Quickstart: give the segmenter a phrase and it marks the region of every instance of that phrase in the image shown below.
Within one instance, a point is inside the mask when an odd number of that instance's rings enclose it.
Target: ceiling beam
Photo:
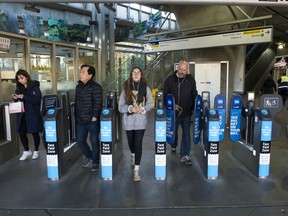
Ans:
[[[261,6],[288,6],[288,2],[286,1],[282,1],[260,0],[208,0],[157,0],[155,4],[188,4],[209,5],[232,5]],[[126,3],[153,4],[151,0],[104,0],[100,1],[96,0],[81,0],[81,3],[114,3]],[[27,3],[27,1],[25,0],[9,0],[9,3]],[[79,0],[61,0],[62,3],[79,3]],[[52,3],[58,3],[61,1],[57,0],[42,0],[41,3],[43,2]],[[39,3],[39,0],[29,0],[29,3]],[[7,0],[0,0],[0,2],[7,2]]]

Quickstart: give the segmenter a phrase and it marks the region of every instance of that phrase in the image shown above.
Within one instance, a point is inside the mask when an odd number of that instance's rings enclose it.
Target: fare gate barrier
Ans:
[[[230,139],[234,142],[232,150],[233,155],[239,159],[248,169],[258,177],[262,179],[269,177],[270,161],[270,156],[271,142],[273,139],[272,129],[274,124],[273,119],[273,113],[276,113],[283,108],[277,102],[280,98],[276,95],[271,95],[267,97],[263,95],[266,99],[260,97],[260,108],[255,108],[254,102],[251,98],[247,101],[246,105],[242,111],[242,120],[240,114],[240,104],[242,107],[242,98],[238,95],[234,95],[231,100],[230,123]],[[241,138],[241,131],[243,132]],[[267,108],[271,105],[270,109]]]
[[[155,118],[155,137],[154,135],[155,143],[155,179],[158,180],[165,180],[166,178],[166,115],[164,109],[164,99],[163,92],[159,90],[156,94]]]
[[[208,179],[216,179],[218,176],[219,155],[219,115],[217,110],[213,109],[210,109],[206,111],[205,121],[204,132],[203,131],[204,139],[204,145],[205,147],[204,156],[206,156],[207,162],[207,169],[206,173]]]
[[[204,171],[208,179],[212,180],[217,179],[218,175],[219,157],[219,142],[224,138],[225,134],[225,128],[223,131],[221,128],[225,127],[225,118],[226,108],[225,97],[221,95],[216,95],[215,100],[214,109],[210,107],[210,92],[206,91],[202,91],[202,96],[198,95],[195,100],[194,116],[193,125],[193,136],[194,144],[200,143],[201,148],[204,156],[204,160],[201,164]],[[223,120],[224,126],[222,126],[222,122],[220,122],[220,118],[218,110],[215,108],[219,108],[221,111],[221,120]]]
[[[110,91],[107,95],[105,99],[105,107],[102,111],[100,118],[100,138],[101,168],[101,175],[102,179],[107,180],[112,180],[118,164],[121,159],[123,151],[122,140],[122,130],[120,118],[120,114],[118,110],[117,97],[116,92]]]
[[[47,96],[43,96],[42,111],[45,117],[44,120],[44,140],[46,148],[47,168],[47,175],[49,180],[55,181],[59,180],[61,175],[60,156],[59,146],[60,144],[58,141],[59,137],[59,133],[58,130],[59,125],[57,122],[57,118],[59,114],[58,109],[59,100],[57,95],[45,95]]]
[[[0,164],[2,164],[14,157],[18,155],[19,155],[19,139],[17,133],[16,114],[9,114],[9,103],[3,103],[5,102],[1,103],[0,104]]]
[[[71,115],[72,111],[71,112],[72,107],[69,98],[68,92],[60,92],[60,100],[58,95],[47,95],[43,96],[42,101],[42,114],[44,117],[44,141],[46,149],[48,179],[55,181],[59,180],[64,173],[78,160],[81,155],[79,148],[71,137],[76,137],[76,130],[72,132],[70,129],[72,125],[75,129],[75,120],[74,115]]]

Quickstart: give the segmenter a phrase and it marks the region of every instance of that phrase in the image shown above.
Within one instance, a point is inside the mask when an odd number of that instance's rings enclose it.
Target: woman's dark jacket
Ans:
[[[40,110],[41,106],[42,94],[40,90],[40,85],[39,81],[31,81],[30,84],[26,90],[24,86],[25,85],[18,85],[16,89],[15,94],[23,94],[23,99],[20,100],[24,102],[24,105],[25,113],[18,113],[17,116],[17,127],[19,131],[21,124],[21,122],[22,118],[25,117],[26,121],[27,129],[27,133],[30,133],[43,132],[43,121],[42,116]]]
[[[276,84],[272,78],[267,78],[264,83],[262,87],[262,93],[265,94],[274,94],[275,91],[276,93]]]
[[[101,85],[97,83],[92,79],[90,79],[85,85],[82,81],[78,81],[78,85],[76,86],[75,99],[75,111],[76,121],[81,124],[85,124],[90,123],[93,117],[96,117],[98,122],[99,120],[102,108],[103,100],[103,89]]]
[[[198,93],[196,87],[196,83],[194,78],[189,74],[186,75],[185,78],[178,78],[176,74],[176,70],[173,74],[168,77],[167,78],[164,83],[164,99],[166,102],[166,98],[168,94],[172,94],[174,96],[175,100],[175,104],[179,105],[183,109],[181,115],[180,113],[180,117],[185,117],[193,114],[195,99]]]

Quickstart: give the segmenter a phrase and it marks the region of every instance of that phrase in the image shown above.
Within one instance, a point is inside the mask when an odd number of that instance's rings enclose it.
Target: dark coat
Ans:
[[[263,84],[262,89],[262,93],[265,94],[274,94],[276,91],[276,84],[272,78],[270,77],[268,77]]]
[[[76,86],[75,99],[75,113],[76,121],[81,124],[85,124],[90,123],[93,117],[96,117],[98,122],[99,120],[102,108],[103,100],[103,89],[101,85],[97,83],[92,79],[90,79],[85,85],[82,81],[78,81],[78,85]]]
[[[195,99],[198,93],[196,87],[196,83],[194,78],[189,74],[186,75],[186,77],[181,79],[176,76],[176,70],[173,74],[168,77],[167,78],[164,83],[164,97],[165,101],[168,94],[172,94],[173,95],[175,99],[175,103],[181,107],[183,109],[180,115],[180,117],[185,117],[191,115],[194,109],[194,107]]]
[[[43,121],[42,116],[40,111],[42,96],[42,94],[40,90],[40,83],[37,81],[31,81],[31,82],[27,89],[22,85],[20,84],[17,88],[15,92],[15,94],[23,94],[23,98],[22,100],[24,103],[25,113],[17,113],[17,127],[19,131],[21,123],[23,117],[26,118],[27,133],[31,133],[42,132],[44,128],[43,125]]]

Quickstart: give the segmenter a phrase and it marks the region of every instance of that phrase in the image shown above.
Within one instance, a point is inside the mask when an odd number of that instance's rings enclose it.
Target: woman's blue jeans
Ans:
[[[191,116],[188,116],[184,117],[176,117],[175,128],[175,138],[174,142],[171,146],[172,148],[176,148],[178,145],[178,132],[179,124],[181,125],[182,131],[182,136],[180,152],[181,157],[186,156],[190,156],[191,145],[190,130],[191,120]]]

